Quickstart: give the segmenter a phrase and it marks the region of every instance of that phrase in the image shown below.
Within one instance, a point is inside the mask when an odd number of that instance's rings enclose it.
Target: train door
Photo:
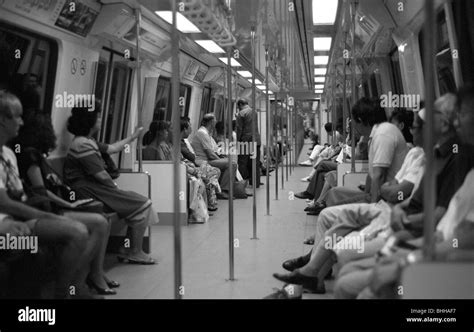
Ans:
[[[106,143],[111,143],[123,139],[126,135],[126,129],[128,124],[130,111],[128,113],[131,87],[132,69],[126,64],[131,60],[123,58],[123,54],[107,49],[102,49],[100,55],[100,59],[97,65],[97,70],[95,88],[95,92],[96,100],[100,103],[102,111],[101,115],[102,125],[99,135],[99,140]],[[120,165],[122,154],[111,156],[117,164]]]
[[[58,50],[57,43],[51,40],[22,29],[17,28],[6,24],[0,23],[0,89],[6,89],[16,94],[20,99],[25,109],[26,108],[42,109],[46,114],[51,114],[53,102],[54,87],[54,83],[56,71]]]

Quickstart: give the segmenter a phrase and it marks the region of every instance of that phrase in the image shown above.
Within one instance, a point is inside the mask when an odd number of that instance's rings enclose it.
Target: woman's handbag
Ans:
[[[247,185],[247,181],[237,181],[239,182],[234,182],[234,189],[233,196],[237,199],[246,199],[248,196],[245,189],[246,189]]]

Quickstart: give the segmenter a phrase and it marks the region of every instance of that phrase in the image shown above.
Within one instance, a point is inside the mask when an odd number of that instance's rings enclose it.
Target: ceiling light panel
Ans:
[[[194,24],[181,14],[177,12],[177,29],[182,32],[185,33],[200,33],[201,31]],[[172,11],[155,11],[155,14],[162,18],[163,19],[167,22],[172,25],[173,23],[172,15]]]

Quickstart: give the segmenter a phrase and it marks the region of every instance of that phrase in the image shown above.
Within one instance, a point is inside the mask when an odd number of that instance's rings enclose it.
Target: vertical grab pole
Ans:
[[[289,121],[289,113],[288,102],[288,98],[286,98],[286,108],[285,112],[286,122],[286,141],[287,145],[286,158],[286,181],[288,181],[289,173],[289,159],[291,151],[290,151],[289,136],[289,128],[290,130]]]
[[[294,142],[295,149],[293,157],[294,159],[293,168],[295,168],[298,162],[298,154],[297,156],[298,150],[297,130],[297,115],[296,106],[296,102],[294,99],[293,104],[293,121],[294,129],[293,133],[294,137]]]
[[[252,142],[259,150],[257,135],[257,123],[258,119],[256,111],[256,97],[255,74],[255,27],[256,26],[252,25],[251,30],[251,40],[252,62],[252,111],[254,115],[252,121]],[[253,235],[252,239],[257,239],[257,207],[256,192],[257,180],[259,184],[261,178],[257,179],[257,164],[258,151],[255,151],[255,158],[251,159],[252,165],[252,173],[253,195],[253,204],[252,208],[253,214]]]
[[[335,147],[336,143],[336,120],[337,122],[336,115],[336,84],[337,72],[335,64],[333,67],[332,84],[332,89],[331,112],[332,132],[332,143]]]
[[[346,139],[346,132],[345,134],[347,123],[346,124],[347,119],[347,90],[346,92],[347,71],[346,69],[347,61],[345,56],[343,56],[343,67],[344,65],[343,72],[343,121],[344,139]],[[345,31],[344,34],[344,50],[346,50],[347,31]],[[352,159],[356,158],[353,155],[351,159]]]
[[[425,89],[426,125],[424,131],[424,141],[426,146],[430,147],[434,146],[433,113],[434,109],[433,106],[435,94],[434,79],[434,68],[435,63],[434,59],[435,49],[435,19],[433,3],[431,0],[425,0],[425,4],[424,49],[423,53],[425,66]],[[436,190],[435,173],[433,167],[427,167],[425,171],[424,192],[424,239],[423,250],[424,258],[429,261],[434,260],[434,213],[436,196],[435,195]],[[426,161],[427,165],[433,165],[434,157],[434,152],[431,147],[426,150]]]
[[[275,200],[278,200],[278,187],[279,167],[279,160],[280,156],[279,156],[278,135],[278,127],[276,126],[277,122],[278,110],[280,107],[278,107],[277,97],[275,97],[275,115],[273,116],[272,127],[272,131],[274,134],[276,129],[276,144],[273,144],[276,157],[275,178]],[[276,92],[274,96],[277,96]],[[269,98],[268,95],[267,98]],[[280,105],[281,106],[282,109],[282,105]]]
[[[293,155],[294,151],[293,132],[293,123],[292,114],[292,110],[288,105],[288,126],[290,142],[290,146],[291,150],[290,151],[289,168],[289,172],[290,176],[292,175],[292,171]],[[289,96],[287,96],[287,104],[289,101]]]
[[[179,196],[180,180],[179,176],[180,160],[180,127],[179,125],[180,121],[179,106],[178,108],[179,98],[179,36],[176,25],[177,19],[176,4],[176,0],[171,0],[173,14],[172,35],[172,115],[174,124],[173,129],[173,143],[174,171],[173,173],[174,187],[174,252],[175,258],[174,263],[175,285],[175,299],[182,299],[183,292],[182,285],[182,272],[181,249],[181,234],[179,213],[180,203]]]
[[[283,161],[284,155],[285,135],[283,124],[283,120],[284,108],[282,104],[281,106],[280,119],[279,124],[280,122],[281,142],[281,189],[284,189],[284,159]],[[282,102],[284,101],[283,86],[283,79],[281,82],[280,92],[282,100]]]
[[[268,53],[268,45],[265,45],[265,90],[266,118],[266,178],[266,210],[267,214],[265,215],[270,215],[270,190],[269,175],[270,153],[270,144],[271,146],[270,137],[270,118],[271,114],[268,95],[268,76],[269,72]]]
[[[355,17],[356,13],[355,2],[351,2],[352,20],[352,40],[351,53],[352,57],[351,62],[351,83],[352,103],[355,104],[356,102],[356,89],[355,91],[356,83],[356,65],[355,60],[356,62],[355,49],[355,27],[356,21]],[[355,134],[354,119],[351,111],[350,113],[351,119],[351,156],[352,154],[351,163],[351,172],[355,174]]]
[[[137,39],[136,40],[136,53],[137,65],[136,69],[137,77],[137,111],[138,119],[137,123],[138,127],[142,127],[143,123],[142,108],[142,101],[141,80],[140,47],[140,32],[139,34],[141,23],[141,12],[139,8],[135,10],[137,23],[136,26]],[[138,171],[141,172],[143,171],[142,164],[142,149],[143,149],[141,137],[143,136],[141,134],[137,141],[138,149]]]
[[[229,211],[228,209],[229,217],[229,280],[234,281],[234,223],[233,216],[234,218],[233,207],[233,184],[235,180],[232,170],[229,173],[229,184],[230,182],[229,191]],[[228,136],[229,142],[233,142],[232,131],[232,77],[231,60],[231,56],[232,48],[228,46],[227,53],[227,78],[228,100],[228,114],[227,112],[228,120]],[[228,166],[230,171],[232,169],[233,165],[231,156],[228,156]]]

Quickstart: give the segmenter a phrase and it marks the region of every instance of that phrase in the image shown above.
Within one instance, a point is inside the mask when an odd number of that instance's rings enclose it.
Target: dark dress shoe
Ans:
[[[317,202],[314,207],[312,207],[309,209],[307,214],[310,215],[319,215],[321,211],[325,209],[326,207],[326,203],[324,202]]]
[[[295,194],[295,197],[302,199],[314,199],[314,196],[311,194],[305,191],[298,193]]]
[[[311,210],[315,207],[312,205],[308,206],[303,210],[306,212],[312,211]]]
[[[294,271],[294,270],[304,266],[310,261],[311,253],[310,251],[310,253],[304,256],[300,256],[300,257],[284,261],[282,265],[283,268],[288,271]]]
[[[325,287],[318,287],[318,278],[316,277],[306,276],[300,273],[298,269],[297,269],[292,272],[285,274],[274,273],[273,276],[277,279],[283,282],[293,284],[302,285],[306,289],[313,293],[320,294],[325,294]]]

